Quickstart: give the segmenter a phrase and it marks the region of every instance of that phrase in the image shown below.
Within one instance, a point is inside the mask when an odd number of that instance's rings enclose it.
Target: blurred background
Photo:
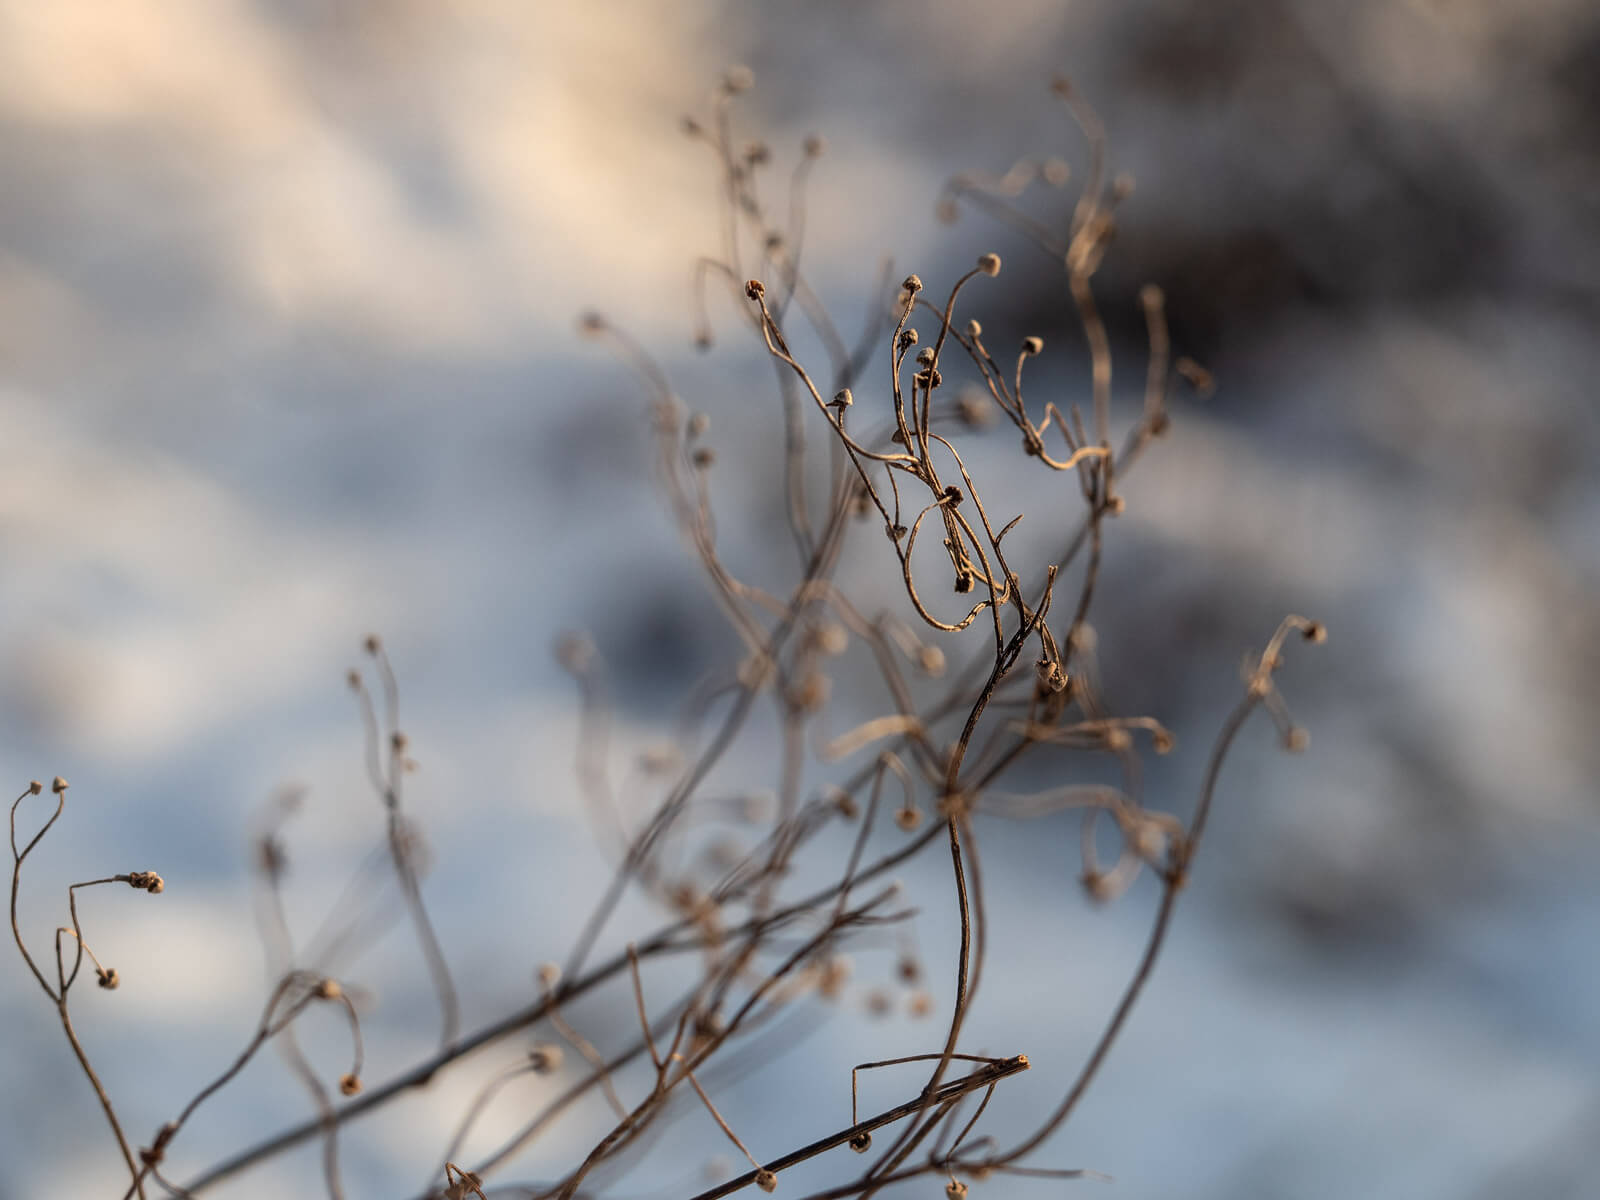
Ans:
[[[1311,747],[1287,757],[1264,719],[1243,738],[1165,959],[1100,1080],[1040,1164],[1093,1168],[1115,1183],[992,1182],[995,1194],[1325,1198],[1591,1195],[1600,1122],[1596,715],[1600,712],[1600,338],[1600,13],[1582,0],[1252,0],[964,4],[507,3],[0,1],[0,665],[0,759],[15,791],[60,772],[72,782],[67,811],[23,877],[23,932],[43,950],[74,878],[152,867],[168,880],[161,899],[102,888],[80,904],[91,945],[124,986],[75,993],[77,1028],[140,1144],[243,1045],[265,992],[251,847],[281,788],[306,789],[286,835],[291,923],[307,939],[382,834],[345,673],[374,629],[394,654],[417,772],[407,802],[430,842],[429,899],[474,1027],[532,997],[534,964],[563,957],[606,869],[573,785],[574,691],[548,653],[559,630],[586,628],[613,669],[622,748],[658,741],[694,680],[736,651],[653,488],[646,398],[627,369],[576,336],[575,314],[597,307],[653,351],[690,407],[709,413],[723,548],[747,578],[783,581],[793,558],[771,474],[779,412],[764,354],[722,299],[711,357],[691,347],[690,264],[720,244],[712,156],[678,131],[732,62],[755,71],[738,120],[787,169],[812,131],[829,139],[813,174],[806,252],[815,286],[848,329],[863,320],[884,253],[940,293],[983,250],[1002,254],[1006,272],[963,298],[997,344],[1042,334],[1037,388],[1086,397],[1086,360],[1057,265],[978,213],[941,225],[935,203],[949,175],[1051,153],[1085,175],[1085,142],[1047,86],[1063,72],[1105,119],[1114,167],[1137,181],[1097,284],[1117,348],[1119,422],[1135,420],[1144,361],[1138,287],[1163,284],[1176,347],[1215,372],[1216,395],[1177,401],[1172,432],[1125,482],[1095,622],[1108,700],[1172,726],[1180,749],[1149,776],[1150,805],[1186,813],[1248,650],[1289,610],[1326,621],[1332,642],[1296,653],[1281,683]],[[985,1118],[1005,1130],[1053,1106],[1131,970],[1155,897],[1148,883],[1105,910],[1079,897],[1072,827],[980,827],[1000,928],[970,1044],[1034,1060]],[[120,1195],[115,1151],[45,999],[15,957],[0,973],[4,1062],[0,1197]],[[895,946],[857,961],[858,989],[805,1040],[718,1098],[759,1156],[844,1126],[851,1063],[937,1047],[936,1023],[873,1016],[864,997],[893,978]],[[414,1193],[486,1068],[470,1066],[345,1137],[347,1195]],[[437,1017],[412,946],[399,930],[340,974],[369,991],[374,1082],[429,1050]],[[299,1085],[266,1055],[173,1148],[177,1179],[308,1111]],[[721,1145],[711,1122],[689,1112],[608,1195],[688,1195]],[[930,975],[949,975],[947,864],[907,871]],[[314,1147],[215,1193],[264,1198],[319,1185]],[[585,1113],[553,1132],[537,1161],[558,1164],[594,1140]],[[626,997],[586,1017],[595,1041],[628,1036]],[[1044,478],[1026,511],[1041,554],[1058,482]],[[1023,200],[1041,219],[1064,222],[1076,185]],[[772,755],[757,737],[729,768],[757,787]],[[839,695],[836,730],[882,709],[880,696]],[[851,557],[846,579],[886,605],[895,592]],[[538,1082],[487,1127],[513,1129],[551,1082]],[[1015,435],[997,431],[981,462],[1015,467]],[[618,938],[660,919],[642,900],[617,916]],[[867,1084],[885,1108],[915,1081]],[[393,904],[378,874],[353,903]],[[338,1060],[333,1022],[304,1036]]]

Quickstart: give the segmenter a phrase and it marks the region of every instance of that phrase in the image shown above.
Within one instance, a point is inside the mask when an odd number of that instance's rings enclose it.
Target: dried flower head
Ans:
[[[929,644],[925,644],[919,648],[917,655],[917,662],[920,669],[928,676],[937,678],[942,675],[946,667],[946,659],[943,651],[940,647]]]
[[[923,289],[923,284],[919,276],[913,273],[907,276],[902,283],[902,289],[907,293],[914,295]]]
[[[894,812],[894,820],[896,824],[902,831],[909,832],[913,831],[921,824],[922,816],[920,810],[908,804],[900,807]]]
[[[767,1193],[773,1193],[777,1186],[777,1176],[771,1171],[764,1168],[757,1171],[754,1180],[758,1188]]]
[[[54,794],[60,794],[65,792],[70,786],[66,780],[61,776],[57,774],[52,781],[51,789]]]
[[[1029,336],[1022,341],[1022,354],[1029,356],[1035,356],[1042,352],[1043,346],[1042,338],[1035,336]]]
[[[127,879],[130,886],[138,890],[144,890],[151,894],[161,894],[164,890],[164,881],[160,875],[152,871],[137,871],[130,873]]]
[[[982,327],[980,322],[975,319],[969,319],[966,326],[966,333],[969,338],[975,340],[981,337],[982,333]]]
[[[362,1081],[355,1073],[347,1073],[340,1078],[339,1087],[341,1094],[348,1097],[358,1094],[362,1089]]]
[[[528,1055],[531,1068],[536,1074],[545,1075],[559,1070],[563,1061],[563,1052],[560,1046],[548,1043],[539,1043],[531,1048]]]
[[[856,1134],[849,1139],[848,1145],[855,1152],[859,1154],[867,1152],[870,1148],[872,1143],[871,1132],[863,1131]]]
[[[977,269],[990,277],[996,277],[1001,272],[1001,260],[998,254],[990,252],[980,256],[977,261]]]
[[[946,1184],[945,1191],[947,1200],[964,1200],[968,1193],[968,1186],[963,1182],[953,1178]]]
[[[841,409],[847,408],[853,406],[853,394],[850,388],[846,387],[836,392],[831,402],[835,406]]]
[[[113,968],[96,968],[98,986],[106,990],[114,990],[118,987],[120,982],[117,970]]]
[[[764,296],[765,292],[764,284],[760,280],[754,279],[746,281],[745,292],[748,298],[753,301],[758,301]]]
[[[34,780],[29,782],[28,792],[33,795],[37,795],[41,794],[43,787],[42,783],[38,780]]]

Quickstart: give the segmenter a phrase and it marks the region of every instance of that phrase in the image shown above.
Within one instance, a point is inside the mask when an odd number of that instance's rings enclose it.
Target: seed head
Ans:
[[[343,995],[341,986],[337,981],[331,978],[324,978],[319,980],[314,989],[314,993],[317,998],[325,1000],[337,1000]]]
[[[903,290],[913,296],[924,288],[919,276],[913,273],[907,276],[902,284]]]
[[[1309,731],[1299,726],[1294,726],[1287,730],[1284,736],[1284,748],[1292,753],[1299,753],[1304,751],[1309,745],[1310,738]]]
[[[968,1193],[968,1186],[962,1181],[952,1179],[946,1184],[945,1191],[947,1200],[964,1200]]]
[[[348,1073],[340,1078],[339,1086],[341,1094],[348,1097],[358,1094],[362,1089],[362,1082],[356,1074]]]
[[[536,978],[542,990],[547,992],[553,990],[560,978],[561,972],[559,967],[553,962],[546,962],[537,967]]]
[[[63,794],[70,786],[66,780],[61,776],[57,774],[52,781],[51,789],[54,794]]]
[[[1042,352],[1043,346],[1042,338],[1035,336],[1031,336],[1024,339],[1022,345],[1022,351],[1025,355],[1034,356]]]
[[[977,261],[977,268],[989,277],[997,277],[1001,269],[1001,260],[998,254],[990,252],[980,256]]]
[[[917,655],[918,666],[924,673],[930,677],[936,678],[942,675],[946,667],[946,659],[944,653],[940,647],[928,643],[919,648]]]
[[[1326,627],[1319,621],[1312,621],[1303,629],[1303,636],[1306,640],[1315,644],[1321,644],[1327,641],[1327,634]]]
[[[871,1132],[863,1131],[850,1138],[848,1144],[853,1151],[859,1154],[867,1152],[870,1148],[872,1143]]]
[[[563,1052],[559,1046],[547,1043],[535,1044],[529,1053],[529,1063],[535,1074],[546,1075],[560,1069],[563,1059]]]
[[[39,780],[34,780],[29,782],[28,790],[29,794],[36,795],[42,794],[43,786]]]
[[[914,831],[921,822],[922,814],[916,807],[906,805],[897,809],[894,814],[895,823],[901,830],[908,833]]]
[[[708,431],[710,422],[709,416],[703,412],[697,412],[692,415],[686,425],[687,436],[693,439],[701,437]]]
[[[116,968],[97,968],[98,986],[106,990],[115,990],[118,986],[120,981]]]
[[[777,1179],[775,1174],[771,1171],[763,1168],[757,1171],[754,1181],[763,1192],[770,1193],[774,1192],[777,1186]]]
[[[847,408],[853,405],[853,394],[850,388],[846,387],[839,390],[833,397],[832,404],[841,409]]]
[[[745,289],[747,297],[753,301],[758,301],[764,296],[765,292],[764,284],[760,280],[752,279],[747,281]]]

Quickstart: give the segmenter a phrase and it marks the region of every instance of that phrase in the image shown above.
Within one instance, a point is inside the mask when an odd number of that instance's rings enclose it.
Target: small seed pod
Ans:
[[[765,286],[760,280],[752,279],[747,281],[745,288],[746,295],[750,300],[755,301],[761,299],[765,293]]]
[[[975,319],[969,319],[966,326],[966,333],[969,338],[975,340],[981,337],[982,333],[982,325]]]
[[[552,1044],[542,1043],[534,1046],[529,1052],[529,1063],[535,1074],[546,1075],[560,1069],[563,1059],[563,1053],[560,1047]]]
[[[963,569],[957,572],[954,582],[954,591],[958,593],[968,593],[972,591],[975,582],[975,578],[971,571]]]
[[[899,338],[899,346],[902,351],[918,343],[919,339],[919,334],[915,328],[907,328],[900,333]]]
[[[1327,634],[1326,627],[1319,621],[1312,621],[1303,629],[1303,636],[1306,640],[1315,644],[1321,644],[1327,641]]]
[[[1056,158],[1051,158],[1044,163],[1041,168],[1041,175],[1045,182],[1051,186],[1057,188],[1064,187],[1070,179],[1071,174],[1069,165],[1063,160]]]
[[[913,273],[907,276],[902,284],[902,288],[907,292],[914,295],[924,288],[919,276]]]
[[[848,1143],[849,1147],[858,1154],[867,1152],[870,1148],[872,1143],[871,1132],[863,1131],[851,1137]]]
[[[339,1086],[341,1094],[345,1096],[354,1096],[362,1090],[362,1082],[356,1074],[348,1073],[340,1078]]]
[[[905,984],[915,984],[921,980],[921,968],[917,959],[909,955],[905,955],[898,960],[896,967],[896,972],[899,979]]]
[[[1104,507],[1107,514],[1111,516],[1120,516],[1126,509],[1126,501],[1122,495],[1113,495],[1107,498]]]
[[[1132,742],[1131,736],[1126,729],[1120,726],[1113,726],[1105,730],[1104,737],[1104,743],[1107,749],[1113,752],[1120,753],[1130,749]]]
[[[376,656],[382,650],[382,643],[380,637],[375,634],[368,634],[364,640],[363,645],[365,652],[370,655]]]
[[[1058,661],[1053,659],[1041,659],[1036,665],[1037,678],[1040,689],[1047,693],[1058,693],[1066,689],[1068,681],[1067,673]]]
[[[859,813],[859,808],[853,796],[839,788],[834,797],[834,804],[841,816],[847,820],[854,819]]]
[[[915,1019],[924,1019],[933,1013],[933,1000],[931,995],[928,991],[919,989],[910,996],[907,1005],[908,1014]]]
[[[853,405],[853,394],[850,388],[846,387],[839,390],[833,397],[832,404],[841,409],[847,408]]]
[[[337,1000],[343,995],[341,985],[333,978],[322,978],[315,986],[313,990],[316,997],[323,1000]]]
[[[919,810],[907,804],[897,809],[894,814],[894,820],[896,824],[902,831],[909,832],[914,831],[921,822],[922,816]]]
[[[159,874],[151,871],[136,871],[129,874],[127,881],[131,887],[137,890],[145,890],[151,894],[160,894],[164,889],[164,881]]]
[[[36,779],[30,782],[28,789],[29,794],[36,795],[41,794],[43,787],[42,783]]]
[[[113,968],[97,968],[98,986],[106,990],[115,990],[120,982],[117,970]]]
[[[1161,726],[1155,730],[1152,737],[1153,748],[1158,755],[1164,755],[1171,752],[1175,744],[1175,740],[1171,732]]]
[[[933,364],[933,349],[930,347],[925,347],[916,355],[916,362],[922,366],[927,366]]]
[[[815,644],[823,654],[833,657],[843,654],[848,647],[848,633],[842,625],[831,622],[818,627],[815,632]]]
[[[761,1190],[767,1193],[773,1193],[777,1186],[777,1176],[771,1171],[763,1168],[757,1171],[754,1181]]]
[[[709,429],[710,419],[705,412],[696,412],[689,419],[686,426],[687,437],[698,438],[704,436]]]
[[[1022,345],[1022,353],[1029,356],[1035,356],[1042,352],[1043,346],[1042,338],[1035,336],[1031,336],[1024,339]]]
[[[964,1200],[968,1193],[968,1186],[963,1182],[952,1178],[946,1185],[945,1190],[947,1200]]]
[[[936,678],[942,675],[946,667],[946,660],[943,650],[937,646],[925,644],[919,648],[917,655],[917,662],[920,669],[928,676]]]
[[[1284,735],[1283,742],[1285,749],[1292,753],[1301,753],[1309,746],[1310,736],[1308,730],[1302,727],[1296,726],[1287,730]]]
[[[997,277],[1001,269],[1001,260],[999,255],[991,252],[981,255],[977,261],[977,268],[989,277]]]
[[[561,973],[559,966],[553,962],[544,962],[536,969],[536,979],[541,989],[547,992],[553,990],[560,979]]]
[[[70,786],[62,776],[58,775],[53,778],[51,788],[52,792],[58,795],[65,792]]]
[[[715,451],[709,447],[697,447],[693,452],[692,457],[693,466],[704,471],[715,464]]]

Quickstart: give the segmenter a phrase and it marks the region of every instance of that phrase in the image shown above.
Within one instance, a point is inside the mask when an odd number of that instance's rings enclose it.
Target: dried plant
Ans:
[[[810,137],[788,183],[782,222],[764,198],[772,152],[734,137],[733,101],[752,81],[735,69],[717,91],[708,120],[686,119],[685,132],[710,150],[720,171],[724,247],[696,267],[700,346],[711,347],[708,295],[725,287],[773,363],[782,413],[782,493],[797,571],[784,593],[749,584],[721,554],[707,479],[716,466],[707,417],[687,411],[647,352],[599,313],[583,317],[582,330],[621,351],[648,388],[659,470],[671,511],[738,643],[737,667],[690,692],[677,742],[644,761],[629,786],[654,800],[646,817],[613,783],[604,666],[587,638],[564,637],[556,650],[582,698],[577,777],[584,803],[619,840],[617,868],[562,964],[538,968],[539,998],[487,1026],[460,1033],[456,984],[423,898],[422,836],[401,808],[410,745],[401,728],[397,680],[382,642],[367,639],[376,695],[357,671],[348,677],[365,726],[368,775],[385,813],[384,847],[440,1010],[437,1052],[364,1088],[361,1022],[343,981],[304,965],[322,956],[295,952],[280,888],[287,854],[279,827],[294,799],[281,800],[257,843],[265,938],[275,981],[242,1053],[141,1144],[132,1143],[72,1024],[68,999],[87,955],[103,989],[119,984],[90,948],[76,909],[77,889],[115,881],[160,894],[161,876],[141,870],[69,887],[70,925],[56,930],[54,983],[39,965],[17,926],[22,864],[64,812],[67,783],[54,780],[55,811],[19,850],[17,812],[44,788],[32,782],[12,806],[12,925],[23,960],[49,999],[102,1108],[129,1175],[125,1196],[197,1195],[297,1144],[320,1138],[325,1191],[345,1194],[337,1147],[345,1125],[517,1033],[537,1037],[439,1136],[440,1156],[425,1197],[595,1195],[595,1173],[644,1145],[679,1098],[701,1110],[750,1166],[696,1199],[778,1188],[791,1166],[824,1155],[834,1181],[813,1197],[869,1196],[898,1181],[934,1175],[953,1199],[993,1174],[1084,1175],[1035,1166],[1032,1155],[1071,1117],[1125,1026],[1160,954],[1213,807],[1223,760],[1250,714],[1264,707],[1291,750],[1305,744],[1273,682],[1290,635],[1321,642],[1322,626],[1291,615],[1245,665],[1242,697],[1224,722],[1188,816],[1145,806],[1140,746],[1165,754],[1174,738],[1156,719],[1111,712],[1099,686],[1090,610],[1097,595],[1107,523],[1124,510],[1121,485],[1169,423],[1168,397],[1177,380],[1208,385],[1198,365],[1171,360],[1159,289],[1141,292],[1149,344],[1142,409],[1128,421],[1113,416],[1111,344],[1092,289],[1126,185],[1107,181],[1101,124],[1063,82],[1055,88],[1089,142],[1089,169],[1065,230],[1031,217],[1016,202],[1033,181],[1065,187],[1069,172],[1058,160],[1025,160],[999,178],[967,173],[952,180],[938,203],[946,216],[968,202],[1012,226],[1062,266],[1089,351],[1089,408],[1024,395],[1024,373],[1044,344],[1032,335],[998,359],[977,319],[956,319],[957,304],[1002,273],[1000,257],[987,252],[935,302],[917,274],[881,289],[867,331],[850,346],[801,269],[807,177],[824,144]],[[1070,808],[1082,813],[1082,885],[1095,900],[1112,900],[1146,869],[1159,881],[1160,899],[1142,954],[1084,1063],[1029,1129],[984,1129],[989,1097],[1030,1062],[964,1051],[962,1033],[977,1001],[991,938],[977,834],[980,817],[1035,818]],[[911,912],[888,873],[939,846],[947,852],[958,941],[952,1002],[921,1055],[860,1064],[858,1069],[924,1063],[925,1081],[881,1114],[851,1120],[803,1147],[750,1146],[714,1100],[711,1072],[793,1006],[838,998],[850,986],[844,950],[869,931],[905,926]],[[161,1169],[192,1114],[271,1042],[305,1085],[316,1114],[178,1184]],[[1024,467],[1076,489],[1081,513],[1049,562],[1017,563],[1006,540],[1022,517],[991,510],[956,441],[997,414],[1019,433]],[[768,705],[778,716],[777,778],[754,849],[723,853],[710,880],[681,867],[688,843],[707,840],[718,813],[705,781]],[[612,1121],[583,1158],[541,1182],[486,1184],[584,1098],[603,1095]],[[880,539],[900,570],[905,609],[868,614],[834,577],[850,538]],[[553,1076],[547,1102],[499,1149],[462,1167],[469,1133],[513,1079]],[[830,737],[830,663],[855,643],[865,648],[882,686],[871,717]],[[313,1063],[294,1038],[297,1017],[318,1004],[340,1008],[351,1033],[348,1061]],[[638,1032],[621,1045],[596,1045],[583,1032],[585,998],[607,986],[630,991]],[[604,959],[597,950],[630,888],[654,897],[670,916]],[[1024,796],[1002,789],[1018,764],[1048,749],[1053,786]],[[687,955],[699,961],[692,985],[666,995],[658,963]],[[1115,762],[1121,785],[1084,781],[1078,755]],[[825,371],[803,364],[792,339],[802,324],[823,350]],[[880,383],[863,374],[874,347],[887,340],[890,371]],[[923,963],[909,950],[898,967],[908,988],[923,981]],[[1109,863],[1096,852],[1102,825],[1114,831],[1121,852]],[[353,923],[333,926],[322,948],[362,937]],[[959,370],[976,380],[977,394],[945,384]],[[916,990],[910,1011],[931,1014],[931,994]]]

